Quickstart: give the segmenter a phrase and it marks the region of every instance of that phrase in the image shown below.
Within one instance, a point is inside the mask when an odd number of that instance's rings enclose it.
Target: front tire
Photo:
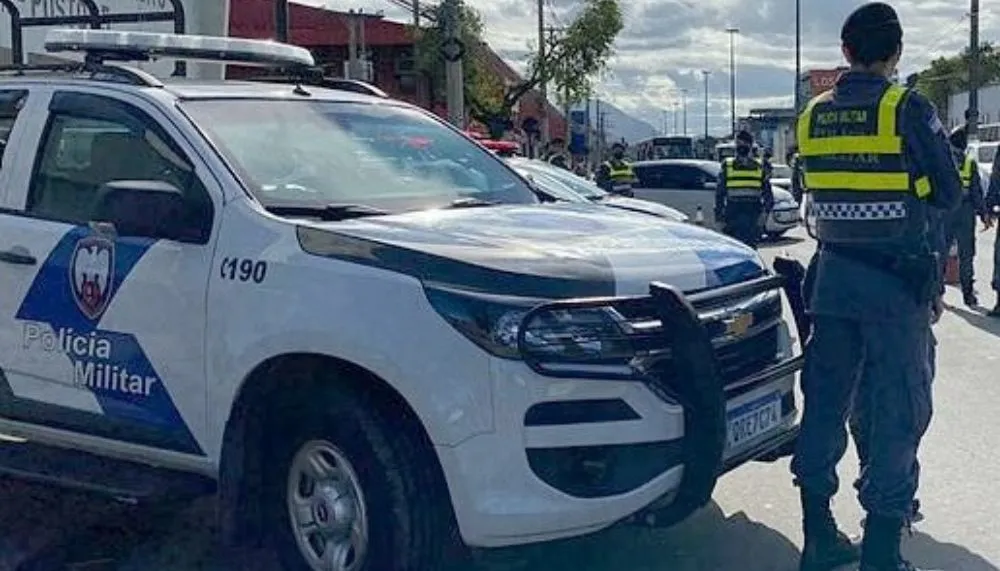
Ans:
[[[284,568],[290,571],[404,571],[442,568],[445,553],[456,537],[450,503],[430,448],[414,435],[415,430],[400,411],[390,415],[383,412],[388,406],[369,393],[330,383],[311,386],[293,406],[283,406],[274,422],[264,490],[268,498],[265,523]]]

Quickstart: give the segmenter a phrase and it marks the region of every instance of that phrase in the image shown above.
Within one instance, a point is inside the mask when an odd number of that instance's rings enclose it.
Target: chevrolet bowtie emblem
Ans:
[[[729,335],[739,337],[745,335],[752,326],[754,322],[754,317],[752,313],[739,313],[725,320],[724,321],[726,334]]]

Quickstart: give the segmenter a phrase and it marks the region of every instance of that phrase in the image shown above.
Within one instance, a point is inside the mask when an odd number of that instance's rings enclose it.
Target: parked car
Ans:
[[[150,505],[162,505],[216,493],[218,534],[230,547],[269,546],[285,569],[441,570],[452,542],[486,549],[578,536],[619,524],[668,527],[709,503],[719,477],[753,460],[772,461],[791,452],[797,433],[796,374],[803,364],[792,335],[796,308],[785,301],[801,285],[770,270],[756,251],[705,228],[578,203],[541,203],[532,188],[503,161],[429,112],[401,101],[340,89],[304,86],[291,74],[285,84],[157,78],[124,62],[162,57],[300,69],[317,65],[309,50],[269,41],[102,30],[51,30],[44,43],[49,53],[84,52],[76,63],[0,73],[0,129],[9,128],[0,199],[0,432],[18,440],[0,447],[0,474]],[[779,479],[760,483],[765,494],[788,486]]]
[[[983,186],[984,193],[988,189],[989,181],[992,170],[994,159],[1000,146],[1000,142],[994,141],[990,142],[973,142],[968,145],[967,152],[971,153],[976,160],[979,166],[979,172]]]
[[[619,196],[607,192],[591,181],[566,170],[542,161],[516,157],[508,159],[508,163],[523,175],[531,176],[542,191],[550,191],[554,195],[560,195],[560,199],[565,199],[566,193],[572,193],[582,201],[599,203],[606,206],[649,214],[675,221],[689,221],[688,216],[674,208],[649,201]]]
[[[696,220],[701,216],[706,226],[717,228],[713,215],[718,177],[721,169],[720,163],[713,161],[677,159],[633,162],[638,182],[634,188],[635,197],[676,208]],[[775,239],[800,223],[799,207],[790,192],[779,186],[773,186],[775,202],[771,211],[767,214],[761,232]]]

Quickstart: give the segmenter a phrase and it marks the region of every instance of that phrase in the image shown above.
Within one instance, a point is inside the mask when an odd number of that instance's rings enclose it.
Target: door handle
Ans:
[[[36,265],[38,260],[26,250],[22,248],[13,248],[15,249],[4,251],[0,251],[0,262],[18,265]]]

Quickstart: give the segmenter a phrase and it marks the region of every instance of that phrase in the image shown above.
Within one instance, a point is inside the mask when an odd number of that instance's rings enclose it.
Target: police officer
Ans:
[[[985,212],[983,192],[978,165],[973,156],[967,153],[967,143],[966,126],[962,125],[954,129],[949,138],[956,164],[958,165],[963,192],[961,204],[948,217],[945,225],[944,250],[941,264],[946,263],[952,243],[957,242],[959,261],[961,289],[964,303],[970,307],[975,307],[978,303],[973,287],[974,275],[975,238],[976,216],[980,217],[985,225],[990,226],[990,221]]]
[[[564,140],[560,138],[556,138],[551,141],[546,159],[546,161],[555,166],[569,170],[571,166],[569,158],[564,149],[565,144]]]
[[[770,184],[762,164],[752,157],[753,137],[748,131],[741,131],[736,138],[736,156],[727,158],[722,162],[716,194],[715,217],[717,222],[722,222],[726,233],[752,247],[756,248],[763,230],[760,224],[761,215],[773,206],[773,196]]]
[[[941,315],[939,264],[934,254],[934,237],[928,234],[929,209],[952,210],[961,199],[961,186],[944,130],[932,105],[921,95],[889,82],[902,51],[902,28],[894,9],[876,1],[857,8],[846,21],[841,32],[842,50],[851,67],[831,90],[811,100],[798,120],[797,140],[803,162],[805,183],[813,200],[814,233],[819,243],[808,302],[813,324],[802,377],[804,413],[792,469],[801,494],[805,539],[800,569],[826,571],[858,558],[857,550],[837,528],[829,504],[839,485],[835,469],[847,446],[846,420],[851,412],[878,411],[852,419],[865,455],[858,496],[867,516],[860,556],[860,571],[906,571],[914,568],[900,556],[899,545],[902,529],[911,520],[918,477],[917,449],[931,417],[931,324]]]
[[[605,162],[599,167],[595,177],[597,185],[606,191],[615,194],[629,197],[633,196],[633,185],[636,179],[632,166],[624,159],[625,147],[623,143],[615,143],[612,147],[612,156],[610,160]]]
[[[772,149],[768,147],[764,149],[763,153],[763,157],[761,162],[764,173],[765,179],[766,177],[769,181],[772,176],[773,170],[773,153]]]
[[[1000,165],[997,161],[1000,157],[1000,147],[995,154],[988,190],[985,200],[984,209],[990,224],[994,223],[1000,213]],[[992,288],[996,293],[996,302],[994,307],[988,314],[993,317],[1000,317],[1000,226],[998,226],[994,246]]]

